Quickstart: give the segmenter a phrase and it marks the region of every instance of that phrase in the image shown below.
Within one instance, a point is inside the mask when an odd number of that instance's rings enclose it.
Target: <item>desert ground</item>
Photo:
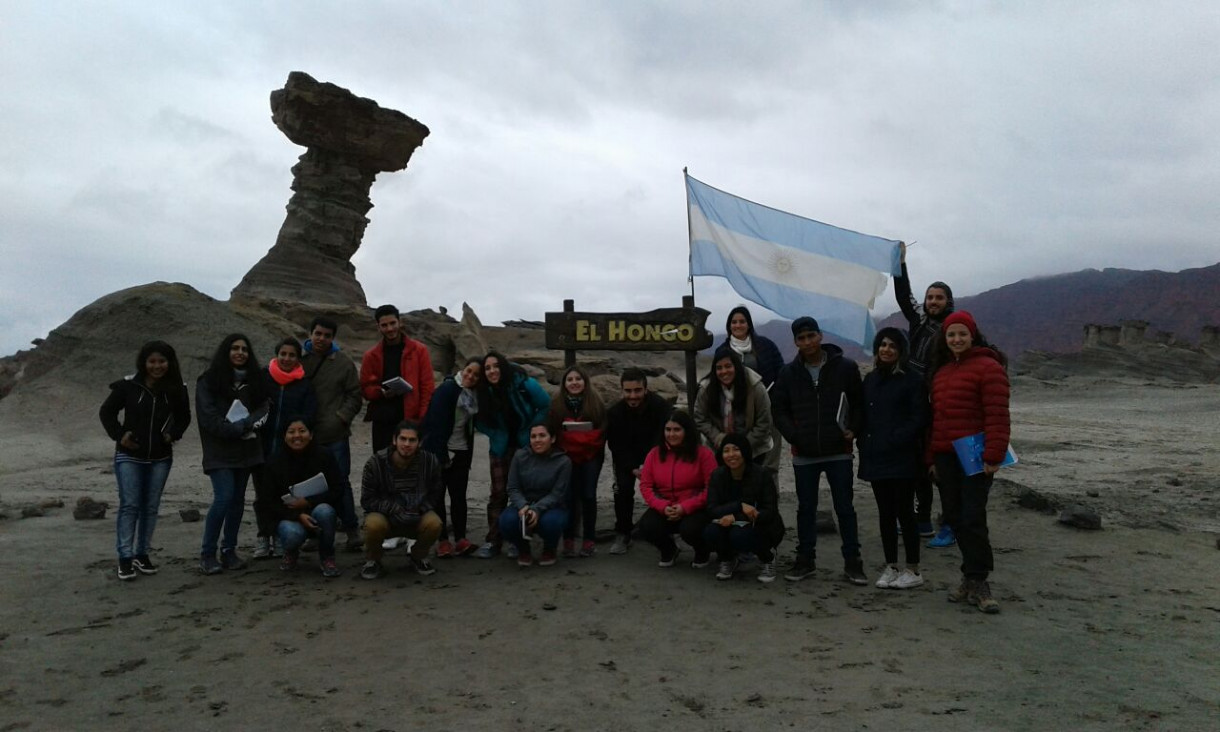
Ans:
[[[178,509],[207,507],[210,494],[193,428],[180,444],[163,502],[153,555],[163,568],[158,575],[121,583],[115,576],[111,450],[97,421],[64,424],[47,415],[0,411],[0,598],[0,730],[250,729],[365,730],[656,730],[887,729],[909,730],[1216,729],[1220,714],[1220,585],[1217,538],[1220,533],[1220,385],[1074,376],[1046,383],[1022,377],[1014,382],[1014,445],[1022,462],[1001,472],[990,502],[996,569],[991,582],[1003,612],[993,617],[944,600],[959,574],[957,550],[924,550],[925,586],[908,592],[851,586],[842,579],[836,535],[820,536],[818,575],[801,583],[758,584],[752,570],[718,583],[709,569],[657,569],[655,550],[638,542],[627,556],[609,556],[603,543],[596,557],[522,570],[507,560],[440,559],[431,578],[412,574],[400,549],[387,555],[388,577],[372,582],[358,578],[359,555],[340,553],[343,577],[325,581],[307,560],[295,574],[281,573],[275,561],[255,562],[245,571],[203,578],[195,568],[202,523],[182,523]],[[1101,513],[1103,530],[1086,532],[1014,503],[1017,493],[1030,488],[1057,503],[1081,503]],[[871,490],[858,481],[855,496],[866,566],[875,579],[882,559]],[[472,533],[481,536],[487,472],[485,457],[472,473]],[[71,508],[82,495],[112,502],[105,521],[74,521]],[[795,525],[791,469],[784,465],[781,499],[789,528]],[[600,527],[611,526],[609,469],[602,472]],[[354,476],[368,453],[366,425],[354,436]],[[57,499],[66,505],[23,519],[22,508]],[[249,507],[241,539],[246,554],[255,534]],[[795,546],[791,535],[781,548],[781,568]]]

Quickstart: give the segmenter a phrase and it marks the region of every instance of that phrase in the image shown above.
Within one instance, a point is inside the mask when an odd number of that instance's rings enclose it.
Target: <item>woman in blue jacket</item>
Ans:
[[[502,539],[499,527],[499,518],[507,503],[507,477],[513,455],[519,448],[528,446],[530,427],[544,419],[549,410],[550,396],[535,380],[501,354],[493,351],[484,356],[482,364],[483,376],[479,384],[478,397],[478,411],[475,421],[475,427],[489,438],[490,494],[487,511],[489,528],[485,542],[474,555],[480,558],[491,558],[499,553]],[[509,558],[517,558],[517,545],[509,545]]]
[[[118,555],[118,577],[122,580],[133,580],[139,573],[150,575],[158,571],[148,554],[156,524],[161,496],[172,464],[172,445],[181,438],[191,420],[188,392],[183,382],[175,349],[164,341],[150,341],[142,346],[137,356],[135,374],[110,384],[111,391],[98,413],[107,434],[115,440],[114,473],[118,486],[119,506],[116,519],[116,548]]]
[[[863,380],[863,423],[859,436],[860,465],[858,477],[871,483],[877,504],[886,567],[875,585],[880,588],[907,589],[922,585],[924,581],[919,571],[920,541],[914,514],[914,493],[922,467],[921,438],[928,421],[928,401],[923,379],[908,366],[908,341],[900,330],[891,327],[882,329],[873,340],[874,368]],[[897,526],[901,526],[907,568],[899,572],[897,568]]]

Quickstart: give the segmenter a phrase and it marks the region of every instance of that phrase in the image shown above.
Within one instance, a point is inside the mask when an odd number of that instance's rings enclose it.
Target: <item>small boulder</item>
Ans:
[[[1058,522],[1077,528],[1089,530],[1101,530],[1101,519],[1099,514],[1092,509],[1074,503],[1064,508],[1059,517]]]
[[[1031,488],[1025,487],[1019,487],[1014,498],[1018,506],[1048,514],[1052,514],[1057,510],[1058,506],[1054,500]]]
[[[39,506],[27,506],[22,508],[22,518],[41,517],[45,515],[45,512],[43,508]]]
[[[44,509],[59,508],[63,508],[65,504],[62,499],[52,498],[54,499],[44,499],[39,502],[39,506]]]
[[[833,514],[830,510],[818,510],[816,516],[816,532],[819,534],[836,534],[838,533]]]
[[[189,508],[187,509],[180,509],[179,513],[182,521],[188,523],[200,521],[201,517],[199,509]]]
[[[106,512],[108,508],[108,503],[96,501],[86,496],[79,498],[73,512],[74,519],[79,520],[93,520],[105,518]]]

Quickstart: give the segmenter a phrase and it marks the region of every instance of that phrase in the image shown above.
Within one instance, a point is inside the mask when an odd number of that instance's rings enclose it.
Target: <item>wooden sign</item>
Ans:
[[[563,350],[682,351],[695,352],[711,347],[714,336],[703,327],[710,311],[693,307],[659,309],[641,313],[597,313],[565,311],[545,313],[546,348]]]

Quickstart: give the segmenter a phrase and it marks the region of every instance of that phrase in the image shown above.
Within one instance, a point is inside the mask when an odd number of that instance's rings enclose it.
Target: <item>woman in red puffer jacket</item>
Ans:
[[[962,583],[948,595],[951,602],[969,601],[985,613],[999,613],[999,606],[992,597],[987,579],[993,568],[993,558],[987,525],[986,506],[993,478],[1007,452],[1010,434],[1009,386],[1004,355],[983,338],[971,314],[958,310],[944,320],[936,345],[935,369],[931,377],[932,418],[927,459],[933,477],[940,486],[945,522],[953,527],[962,556]],[[984,435],[983,472],[967,476],[954,450],[953,441],[979,433]]]

